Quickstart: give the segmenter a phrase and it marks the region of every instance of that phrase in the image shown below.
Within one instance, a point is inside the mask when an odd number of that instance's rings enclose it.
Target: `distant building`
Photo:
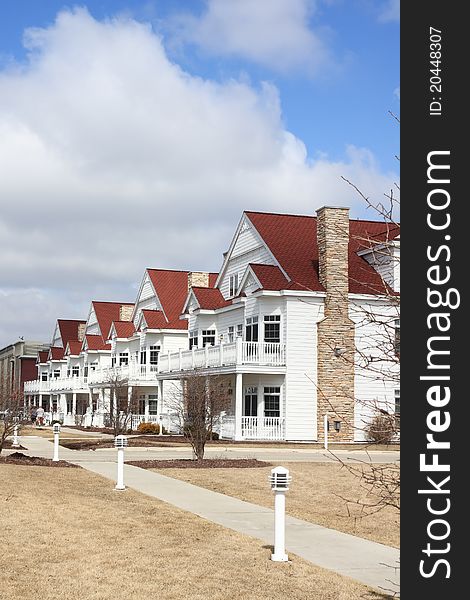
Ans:
[[[30,380],[37,378],[37,369],[36,362],[38,352],[48,348],[48,345],[40,342],[20,339],[0,350],[0,390],[6,390],[11,391],[14,389],[24,392],[24,382]]]

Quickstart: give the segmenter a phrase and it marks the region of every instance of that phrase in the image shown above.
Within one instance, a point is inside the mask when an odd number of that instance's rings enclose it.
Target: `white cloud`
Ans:
[[[310,213],[326,203],[361,206],[359,199],[339,177],[347,176],[373,196],[389,189],[394,175],[381,173],[370,152],[352,147],[343,161],[331,162],[324,156],[314,161],[308,159],[304,143],[284,129],[278,91],[268,83],[258,89],[234,80],[221,84],[189,75],[167,58],[160,39],[146,26],[124,18],[98,23],[84,9],[61,13],[51,28],[30,31],[26,37],[31,53],[27,64],[0,72],[0,288],[0,346],[19,335],[50,338],[53,319],[85,317],[90,299],[131,301],[146,266],[216,270],[243,209]]]
[[[380,9],[379,14],[379,22],[391,22],[400,20],[400,0],[386,0]]]
[[[196,44],[206,52],[218,56],[232,56],[245,59],[277,71],[284,72],[301,69],[312,74],[331,62],[329,51],[319,30],[313,30],[310,25],[310,21],[315,11],[315,2],[310,0],[238,0],[207,0],[206,11],[199,17],[183,15],[173,21],[180,41]]]

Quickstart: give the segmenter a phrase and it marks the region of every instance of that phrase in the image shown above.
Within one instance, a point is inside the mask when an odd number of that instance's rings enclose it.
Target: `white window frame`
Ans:
[[[229,297],[233,297],[237,294],[239,282],[238,273],[236,273],[229,276]]]

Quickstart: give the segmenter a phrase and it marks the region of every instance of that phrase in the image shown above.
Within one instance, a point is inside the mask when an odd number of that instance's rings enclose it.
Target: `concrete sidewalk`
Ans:
[[[286,520],[286,546],[287,550],[319,566],[349,577],[380,590],[399,590],[399,550],[354,536],[288,516]],[[269,509],[168,477],[129,465],[124,466],[124,481],[126,486],[195,514],[212,522],[259,539],[268,545],[273,545],[273,511]],[[60,447],[60,458],[77,464],[114,482],[116,475],[115,461],[103,460],[93,451],[93,461],[88,452],[73,451]],[[22,445],[28,447],[29,453],[37,456],[52,457],[52,443],[43,438],[30,438],[24,437],[20,439]]]

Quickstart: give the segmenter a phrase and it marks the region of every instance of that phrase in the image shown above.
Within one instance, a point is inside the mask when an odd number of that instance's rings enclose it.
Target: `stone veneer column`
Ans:
[[[348,442],[354,440],[354,358],[355,354],[354,333],[354,324],[349,318],[348,310],[349,306],[348,296],[349,288],[348,265],[349,223],[349,208],[323,207],[317,211],[317,238],[319,257],[319,278],[326,291],[324,319],[318,324],[317,417],[318,440],[324,440],[324,415],[328,413],[330,442]],[[340,421],[340,432],[335,431],[335,421]]]

